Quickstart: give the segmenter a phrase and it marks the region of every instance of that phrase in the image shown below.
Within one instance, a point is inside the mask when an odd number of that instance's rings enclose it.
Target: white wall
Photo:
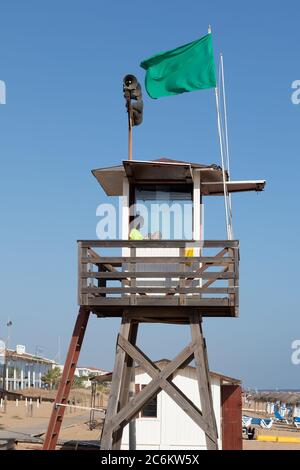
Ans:
[[[137,449],[161,449],[165,450],[172,449],[206,449],[205,434],[183,410],[163,391],[158,394],[157,401],[157,418],[136,418],[136,433]],[[185,394],[189,398],[201,409],[201,405],[199,397],[198,386],[194,369],[187,368],[175,377],[174,382]],[[220,379],[214,376],[211,378],[214,410],[215,412],[219,436],[221,427]],[[150,377],[146,373],[141,373],[136,376],[136,384],[146,384],[150,382]],[[123,433],[122,445],[122,449],[128,449],[128,426],[126,426]],[[219,438],[219,446],[221,449],[221,439]]]

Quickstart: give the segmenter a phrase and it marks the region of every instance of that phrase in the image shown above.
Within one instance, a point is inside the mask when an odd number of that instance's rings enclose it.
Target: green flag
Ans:
[[[211,33],[202,38],[172,50],[155,55],[141,62],[140,66],[146,70],[145,84],[147,92],[151,98],[158,98],[162,96],[168,96],[196,90],[216,87],[216,76]]]

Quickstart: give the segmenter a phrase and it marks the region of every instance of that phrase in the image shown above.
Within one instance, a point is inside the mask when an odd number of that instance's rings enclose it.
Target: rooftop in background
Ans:
[[[87,370],[92,371],[103,373],[107,373],[107,371],[103,369],[95,367],[89,366],[77,366],[78,371],[79,370],[83,370],[83,369]]]
[[[246,395],[250,396],[252,398],[257,401],[263,401],[274,402],[279,401],[282,403],[290,404],[293,405],[300,404],[300,392],[290,391],[291,392],[275,391],[263,391],[265,392],[251,393],[252,392],[248,393],[246,391]]]
[[[21,353],[16,350],[10,349],[6,349],[6,353],[9,358],[16,359],[33,362],[37,362],[39,363],[55,365],[56,363],[55,361],[47,358],[24,352]]]
[[[162,183],[191,183],[193,179],[193,171],[199,171],[201,175],[201,193],[204,195],[222,195],[224,191],[222,168],[215,164],[207,165],[196,163],[174,160],[162,157],[158,159],[148,161],[140,160],[124,160],[122,165],[92,170],[92,173],[108,196],[121,196],[123,193],[123,178],[126,174],[129,182],[141,184],[154,180],[157,184]],[[235,181],[228,181],[228,175],[226,171],[225,178],[228,192],[257,191],[262,191],[266,184],[265,180]]]

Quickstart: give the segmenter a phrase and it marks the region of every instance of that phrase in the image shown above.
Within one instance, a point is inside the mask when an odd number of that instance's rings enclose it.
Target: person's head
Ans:
[[[139,214],[137,214],[134,218],[131,223],[131,227],[136,229],[139,230],[143,227],[144,223],[144,218]]]

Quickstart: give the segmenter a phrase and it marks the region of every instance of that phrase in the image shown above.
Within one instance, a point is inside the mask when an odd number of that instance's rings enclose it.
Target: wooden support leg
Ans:
[[[115,362],[112,379],[111,390],[101,438],[101,449],[104,450],[120,448],[123,428],[112,434],[110,423],[111,419],[116,415],[121,406],[127,403],[129,394],[129,387],[133,362],[132,360],[119,345],[119,337],[121,336],[127,340],[135,343],[137,332],[137,324],[132,322],[126,313],[124,313],[121,324],[120,333],[117,341]]]
[[[90,311],[81,306],[79,311],[73,332],[63,372],[58,389],[54,405],[50,419],[43,447],[43,450],[55,450],[65,410],[65,406],[61,406],[58,404],[66,404],[68,399],[73,379],[81,348],[89,317]]]
[[[128,403],[129,399],[130,383],[132,379],[133,375],[134,362],[132,358],[126,353],[122,380],[120,390],[120,397],[119,402],[118,411],[124,407]],[[123,427],[120,427],[117,432],[113,434],[113,444],[112,446],[113,450],[120,450],[122,437],[123,433]],[[130,344],[135,345],[137,336],[138,328],[138,323],[131,323],[130,326],[129,336],[128,340]]]
[[[193,341],[197,342],[198,346],[194,352],[195,363],[201,406],[203,417],[209,425],[211,436],[206,433],[206,442],[208,450],[218,450],[218,438],[217,429],[213,405],[212,395],[209,372],[205,339],[204,339],[201,325],[202,319],[199,313],[193,313],[190,318],[191,333]]]

